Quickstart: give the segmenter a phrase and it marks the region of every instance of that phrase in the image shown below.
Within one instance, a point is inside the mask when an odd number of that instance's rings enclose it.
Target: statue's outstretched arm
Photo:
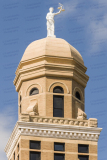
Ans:
[[[53,14],[56,15],[57,15],[61,13],[62,9],[60,9],[59,12]]]

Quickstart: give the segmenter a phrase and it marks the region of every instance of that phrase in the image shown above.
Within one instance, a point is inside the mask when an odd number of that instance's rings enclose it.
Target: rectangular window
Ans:
[[[82,156],[84,155],[78,155],[79,160],[89,160],[89,156],[84,156],[86,155]]]
[[[39,152],[30,152],[30,160],[40,160],[41,158],[41,153]]]
[[[64,154],[60,154],[54,153],[54,160],[65,160],[65,155]]]
[[[60,143],[54,142],[54,151],[65,151],[65,144],[64,143]]]
[[[18,160],[19,160],[19,154],[18,156]]]
[[[64,96],[58,96],[54,95],[53,98],[53,117],[64,117]]]
[[[81,153],[89,153],[89,145],[78,144],[78,152]]]
[[[18,153],[19,151],[19,143],[17,147],[18,149]]]
[[[14,153],[14,160],[15,160],[15,151]]]
[[[30,149],[39,149],[37,150],[41,149],[41,142],[39,141],[30,141]]]

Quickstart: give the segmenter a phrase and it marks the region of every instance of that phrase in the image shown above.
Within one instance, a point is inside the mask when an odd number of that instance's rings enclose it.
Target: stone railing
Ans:
[[[19,120],[22,121],[29,122],[44,123],[54,124],[63,125],[72,125],[76,126],[91,127],[97,127],[97,119],[93,118],[87,119],[89,120],[85,119],[87,120],[75,119],[68,119],[64,118],[52,117],[47,117],[35,116],[31,116],[28,114],[23,114],[21,115]]]

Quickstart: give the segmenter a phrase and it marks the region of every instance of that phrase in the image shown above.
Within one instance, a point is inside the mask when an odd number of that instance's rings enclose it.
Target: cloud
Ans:
[[[91,50],[95,52],[96,51],[100,50],[103,44],[107,43],[107,23],[106,25],[107,21],[107,17],[105,14],[102,18],[102,20],[97,21],[99,22],[94,21],[90,22],[88,29],[91,31],[91,46],[92,46]]]
[[[6,152],[5,154],[4,149],[12,132],[13,129],[16,122],[16,116],[17,118],[14,107],[10,106],[8,106],[4,111],[0,113],[0,159],[4,160],[8,159],[6,157]]]
[[[92,0],[89,2],[76,0],[76,1],[69,0],[65,2],[63,0],[62,4],[64,5],[65,11],[62,17],[62,14],[58,15],[60,16],[55,17],[60,20],[63,18],[64,19],[66,19],[67,16],[68,20],[70,16],[70,20],[76,19],[76,23],[77,22],[79,27],[84,26],[84,31],[83,35],[84,34],[86,38],[87,47],[88,45],[86,52],[88,54],[95,54],[93,53],[101,50],[105,48],[103,47],[107,42],[107,6],[107,0]]]
[[[89,48],[90,54],[93,54],[95,52],[100,51],[105,48],[104,47],[104,46],[107,42],[107,13],[105,12],[105,8],[107,11],[107,5],[105,5],[105,3],[101,3],[99,1],[97,2],[96,3],[97,8],[95,9],[96,8],[91,9],[89,8],[87,12],[88,12],[87,19],[88,20],[87,23],[87,35],[85,36],[88,36],[90,40],[90,47],[89,45],[90,49]],[[106,3],[107,4],[107,1]]]
[[[76,8],[79,3],[77,2],[79,1],[66,1],[68,2],[64,2],[64,5],[63,3],[65,11],[64,16],[71,16],[71,12],[72,13],[76,12]]]
[[[80,27],[83,26],[84,26],[84,33],[87,41],[86,42],[88,46],[87,49],[86,53],[90,54],[94,54],[92,53],[102,50],[102,47],[104,50],[104,47],[103,47],[107,42],[107,0],[102,0],[95,1],[97,0],[91,0],[89,4],[89,2],[81,1],[81,2],[76,0],[75,2],[71,1],[68,1],[64,3],[65,11],[64,16],[71,16],[71,22],[73,17],[74,19],[76,16],[76,19]],[[87,52],[89,51],[90,53]]]

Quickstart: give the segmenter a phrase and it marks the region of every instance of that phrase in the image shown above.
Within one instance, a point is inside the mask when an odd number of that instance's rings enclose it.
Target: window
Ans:
[[[17,159],[19,160],[19,154]]]
[[[40,160],[41,158],[41,152],[38,152],[30,151],[30,160]],[[35,149],[40,150],[41,148],[41,142],[39,141],[32,141],[31,139],[30,144],[30,149]]]
[[[78,152],[81,153],[89,153],[89,145],[78,144]]]
[[[21,114],[21,104],[19,108],[20,112]]]
[[[58,95],[53,95],[53,117],[64,117],[64,96]],[[53,89],[53,93],[64,93],[64,91],[62,87],[58,86],[57,86]]]
[[[80,100],[81,100],[81,98],[79,93],[78,90],[75,94],[75,97]]]
[[[41,159],[40,156],[41,158],[41,153],[39,152],[30,152],[30,160],[40,160]]]
[[[19,143],[17,147],[18,149],[18,153],[19,151]]]
[[[15,151],[14,153],[14,160],[15,160]]]
[[[22,98],[21,94],[20,97],[20,103],[22,99]]]
[[[54,151],[65,151],[65,143],[60,143],[54,142]]]
[[[89,153],[89,145],[82,144],[78,144],[78,152],[81,153]],[[89,156],[87,155],[78,155],[78,158],[81,160],[89,160]]]
[[[53,89],[53,93],[64,93],[64,91],[62,87],[58,86],[57,86]]]
[[[41,148],[41,142],[39,141],[30,141],[30,149],[36,149],[40,150]]]
[[[61,152],[65,151],[65,143],[54,142],[54,151],[63,151]],[[65,158],[65,154],[55,153],[54,154],[54,160],[64,160]]]
[[[53,95],[53,117],[64,117],[64,96],[61,96]]]
[[[65,159],[65,155],[63,154],[54,153],[54,160],[64,160]]]
[[[36,88],[32,88],[29,94],[30,96],[34,95],[39,94],[39,90]]]
[[[89,156],[84,156],[86,155],[82,156],[84,155],[78,155],[79,160],[89,160]]]

